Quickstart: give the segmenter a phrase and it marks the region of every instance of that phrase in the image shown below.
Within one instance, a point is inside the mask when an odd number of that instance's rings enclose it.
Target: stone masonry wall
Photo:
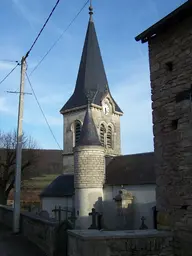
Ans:
[[[81,121],[82,124],[84,119],[86,109],[81,109],[83,110],[79,110],[72,112],[66,113],[64,116],[64,121],[63,134],[64,144],[64,154],[69,154],[73,153],[74,142],[73,139],[73,123],[77,120]]]
[[[151,39],[149,43],[150,73],[151,77],[153,120],[154,144],[156,163],[157,205],[158,215],[158,227],[163,229],[168,228],[180,230],[181,226],[183,226],[182,230],[185,231],[182,236],[186,235],[186,239],[188,250],[183,251],[181,255],[192,255],[192,249],[190,239],[192,242],[192,235],[189,237],[192,232],[192,227],[188,223],[190,213],[190,209],[192,205],[192,154],[192,102],[189,98],[189,92],[186,100],[178,100],[178,97],[183,96],[180,93],[191,88],[192,82],[192,17],[182,22],[176,24],[170,28],[166,28],[164,32]]]
[[[64,140],[63,143],[64,147],[63,156],[63,173],[73,173],[74,171],[73,151],[74,143],[74,136],[73,123],[77,120],[79,120],[83,125],[83,122],[85,114],[85,109],[81,109],[83,110],[77,110],[73,112],[66,113],[63,118],[64,118],[63,136]],[[112,126],[113,130],[113,143],[112,148],[105,148],[105,155],[111,155],[115,156],[121,154],[121,145],[120,124],[120,115],[112,113],[106,115],[102,112],[104,110],[94,107],[92,109],[92,114],[97,130],[99,136],[100,131],[100,127],[101,123],[104,123],[106,127],[110,124]],[[105,134],[106,138],[107,134]]]
[[[67,174],[71,173],[69,174],[74,174],[74,157],[73,153],[69,154],[63,154],[63,172],[64,174],[69,173]]]
[[[99,146],[80,146],[82,147],[75,148],[74,157],[74,173],[75,171],[74,182],[75,188],[102,188],[104,183],[105,167],[105,162],[104,151],[103,147]]]
[[[107,115],[104,114],[102,109],[94,108],[92,108],[92,114],[99,136],[100,130],[100,126],[102,122],[105,126],[107,130],[107,125],[111,125],[113,133],[111,134],[113,135],[112,138],[113,142],[112,144],[112,148],[105,148],[105,154],[108,155],[115,155],[113,156],[120,155],[121,153],[121,143],[120,124],[120,115],[113,113],[112,111]],[[105,134],[105,138],[107,136],[106,132]]]
[[[99,134],[100,126],[102,122],[106,125],[111,124],[113,129],[113,145],[112,149],[107,149],[106,147],[105,154],[110,155],[120,155],[121,153],[121,148],[120,127],[120,116],[117,114],[111,113],[107,115],[104,114],[102,109],[100,109],[96,107],[92,108],[92,114],[97,130],[99,136]],[[64,154],[69,154],[73,153],[74,142],[73,133],[74,133],[73,128],[73,123],[77,120],[81,121],[82,125],[84,119],[85,113],[85,109],[81,109],[83,110],[79,110],[72,112],[66,113],[64,116],[64,126],[63,130],[64,144]]]
[[[75,231],[68,231],[69,236],[68,243],[68,256],[95,256],[99,255],[104,256],[173,256],[172,243],[173,243],[172,234],[168,232],[160,232],[152,230],[147,231],[137,231],[133,232],[129,231],[110,231],[107,232],[103,231]]]
[[[73,154],[74,140],[74,134],[73,125],[76,120],[79,120],[82,124],[84,119],[85,113],[85,109],[81,109],[83,110],[79,110],[72,112],[66,113],[63,117],[64,124],[63,125],[63,173],[74,173],[74,158]]]

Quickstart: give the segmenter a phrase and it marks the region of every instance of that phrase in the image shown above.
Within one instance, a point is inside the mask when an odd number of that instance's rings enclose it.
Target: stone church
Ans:
[[[91,223],[90,211],[94,208],[103,215],[104,228],[113,229],[139,229],[142,217],[146,218],[146,225],[150,228],[154,228],[155,187],[154,159],[153,152],[133,155],[121,155],[120,120],[123,112],[113,97],[110,91],[102,59],[93,19],[93,10],[90,5],[89,12],[90,16],[81,59],[75,88],[72,95],[59,112],[63,115],[64,123],[64,128],[63,132],[64,140],[63,163],[63,174],[59,176],[47,187],[42,192],[40,196],[43,210],[47,210],[51,216],[54,206],[69,207],[74,208],[77,219],[75,228],[88,229]]]

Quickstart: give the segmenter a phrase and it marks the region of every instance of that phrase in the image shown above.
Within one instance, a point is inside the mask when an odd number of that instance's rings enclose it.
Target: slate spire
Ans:
[[[79,140],[77,146],[101,146],[101,144],[99,138],[94,121],[92,116],[91,107],[91,103],[97,94],[99,92],[95,91],[97,92],[88,92],[87,95],[87,102],[88,100],[87,110],[85,115],[83,124]]]
[[[90,0],[89,13],[90,17],[90,21],[93,21],[92,18],[93,13],[92,0]]]
[[[91,4],[89,8],[89,13],[90,17],[89,19],[87,31],[80,63],[75,89],[72,96],[70,98],[60,111],[62,113],[71,109],[81,107],[86,107],[88,103],[85,95],[87,91],[94,90],[98,90],[97,96],[92,103],[101,106],[101,102],[103,98],[109,91],[108,83],[102,59],[98,41],[96,33],[95,26],[93,20],[93,9]],[[118,106],[114,100],[115,106],[115,110],[122,113],[121,109]]]
[[[88,105],[84,120],[80,136],[77,146],[101,146],[101,145],[97,132],[92,116],[91,109],[89,105]]]

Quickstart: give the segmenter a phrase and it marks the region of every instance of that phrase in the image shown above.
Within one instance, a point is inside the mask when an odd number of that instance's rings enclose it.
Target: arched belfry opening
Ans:
[[[80,136],[82,125],[80,121],[78,120],[76,120],[75,122],[75,126],[74,129],[75,127],[74,131],[75,143],[75,145],[78,143]]]
[[[109,124],[107,131],[107,146],[108,148],[112,148],[112,142],[113,144],[112,139],[112,128]]]
[[[102,125],[101,123],[100,128],[100,141],[102,146],[105,146],[105,135],[106,129],[103,123]]]

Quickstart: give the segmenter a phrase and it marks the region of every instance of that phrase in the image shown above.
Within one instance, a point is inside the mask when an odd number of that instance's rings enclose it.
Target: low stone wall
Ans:
[[[147,230],[132,231],[134,230],[115,231],[81,230],[68,230],[68,238],[67,235],[66,229],[71,229],[64,223],[58,227],[58,223],[44,219],[32,213],[24,212],[26,213],[21,213],[20,223],[21,227],[21,233],[31,241],[41,248],[45,252],[47,256],[51,256],[58,255],[55,253],[61,252],[61,255],[76,256],[99,256],[97,255],[106,256],[174,256],[172,249],[173,243],[172,233],[167,231]],[[0,221],[12,229],[13,219],[13,208],[5,206],[0,206]]]
[[[57,222],[55,222],[43,219],[39,216],[32,213],[24,212],[22,212],[20,220],[21,234],[28,238],[28,239],[39,247],[49,256],[53,256],[55,252],[56,248],[56,242]],[[13,224],[13,209],[12,207],[4,206],[0,206],[0,222],[11,228],[12,228]]]
[[[0,223],[2,223],[8,227],[12,228],[13,222],[13,208],[8,206],[1,206],[0,204]]]
[[[86,230],[75,230],[71,231],[71,230],[67,232],[69,236],[68,241],[68,256],[99,256],[97,255],[106,256],[173,256],[173,242],[172,233],[165,231],[149,230],[141,231],[143,230],[133,231],[108,231]]]
[[[58,223],[43,219],[38,216],[33,215],[29,213],[22,213],[21,216],[21,233],[31,241],[40,247],[46,254],[51,256],[54,255],[55,250],[56,228],[57,224]]]

